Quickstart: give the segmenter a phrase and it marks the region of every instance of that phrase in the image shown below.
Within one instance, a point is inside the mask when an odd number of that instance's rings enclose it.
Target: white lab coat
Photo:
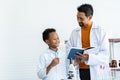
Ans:
[[[93,24],[90,32],[90,46],[93,47],[94,47],[98,49],[95,53],[89,52],[89,60],[85,62],[86,64],[90,65],[90,68],[91,80],[109,80],[111,79],[106,79],[110,76],[106,74],[110,73],[109,72],[109,44],[108,39],[106,33],[100,26]],[[67,50],[67,52],[69,52],[71,47],[77,47],[81,49],[82,48],[81,35],[81,29],[80,27],[75,29],[74,29],[71,34],[70,38],[66,44]]]

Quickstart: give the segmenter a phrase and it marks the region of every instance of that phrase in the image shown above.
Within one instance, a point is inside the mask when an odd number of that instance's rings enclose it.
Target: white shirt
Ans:
[[[50,50],[52,49],[47,49],[45,53],[46,54],[43,54],[40,56],[38,70],[38,75],[40,79],[45,80],[57,80],[66,79],[67,74],[66,69],[66,53],[60,52],[60,50],[57,51],[57,52]],[[59,59],[59,64],[55,65],[57,66],[52,67],[48,73],[47,75],[46,73],[46,69],[51,62],[55,57],[58,57]]]
[[[109,44],[108,39],[106,35],[106,33],[100,26],[93,24],[90,32],[90,46],[93,47],[97,48],[99,50],[95,52],[97,53],[95,53],[89,52],[89,60],[85,62],[87,65],[90,65],[90,68],[91,80],[98,80],[98,77],[96,76],[100,76],[102,75],[98,75],[99,70],[100,72],[100,67],[101,65],[106,67],[107,68],[108,68],[109,60]],[[67,50],[67,52],[69,52],[72,46],[73,47],[77,47],[81,49],[82,48],[81,33],[81,29],[80,27],[75,29],[74,29],[71,34],[70,38],[66,44]],[[106,79],[101,79],[104,80]],[[106,80],[108,80],[107,78]]]

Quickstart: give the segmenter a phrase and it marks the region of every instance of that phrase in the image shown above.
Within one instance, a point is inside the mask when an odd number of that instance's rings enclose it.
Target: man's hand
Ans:
[[[83,61],[85,61],[89,59],[89,55],[86,53],[82,54],[78,52],[77,53],[76,58],[78,58]]]
[[[79,64],[80,63],[80,59],[76,56],[75,57],[74,66]]]

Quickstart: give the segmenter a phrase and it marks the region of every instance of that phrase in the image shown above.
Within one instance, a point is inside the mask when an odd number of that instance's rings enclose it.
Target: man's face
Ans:
[[[77,20],[79,24],[80,28],[81,27],[87,26],[91,18],[91,16],[87,16],[89,17],[85,16],[85,13],[83,12],[78,12],[77,15]]]
[[[57,48],[59,45],[60,41],[58,36],[56,32],[51,32],[49,35],[49,40],[48,38],[47,43],[50,47],[54,48]]]

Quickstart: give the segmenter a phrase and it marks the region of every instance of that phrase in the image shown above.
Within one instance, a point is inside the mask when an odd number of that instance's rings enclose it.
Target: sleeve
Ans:
[[[108,66],[109,60],[109,55],[110,57],[109,52],[109,43],[106,32],[105,33],[103,29],[102,29],[99,31],[100,33],[96,35],[99,35],[99,39],[98,44],[99,44],[98,51],[97,50],[96,54],[89,53],[89,59],[86,63],[89,65],[94,65],[103,64]]]
[[[46,73],[45,60],[45,56],[40,56],[39,61],[38,67],[37,74],[40,79],[42,79],[46,77]]]
[[[76,37],[72,35],[76,35],[75,34],[74,30],[73,30],[69,38],[69,39],[66,44],[66,50],[67,54],[68,54],[70,50],[73,46],[74,40],[75,38]]]

